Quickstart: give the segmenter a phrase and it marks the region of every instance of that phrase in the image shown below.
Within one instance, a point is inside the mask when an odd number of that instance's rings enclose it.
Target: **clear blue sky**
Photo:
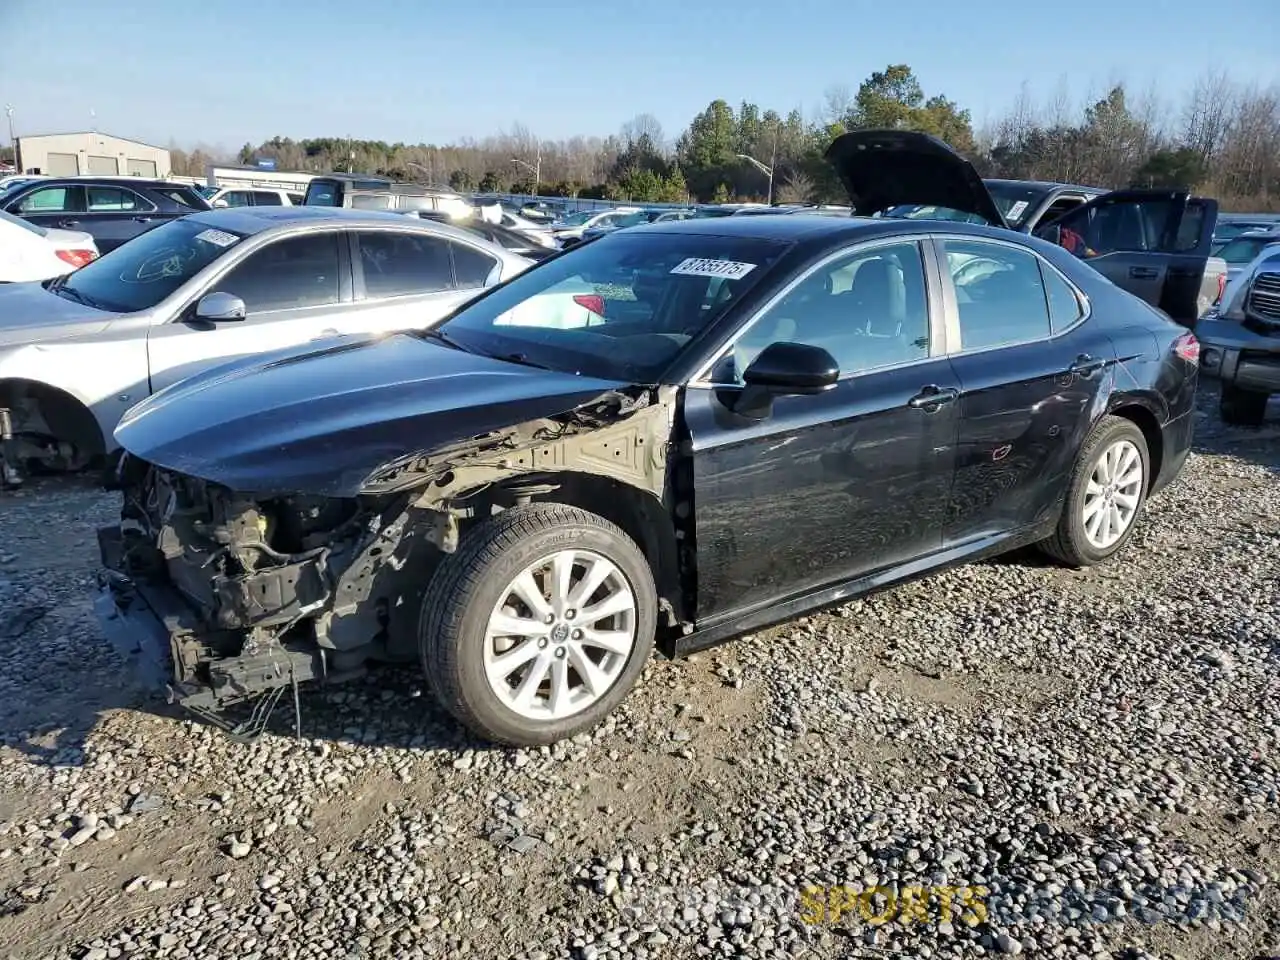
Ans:
[[[1207,67],[1225,67],[1238,79],[1266,86],[1280,81],[1280,0],[1075,0],[1049,16],[1033,13],[1045,0],[599,0],[483,0],[445,4],[423,0],[205,0],[193,3],[71,0],[0,0],[0,102],[12,104],[18,134],[97,129],[160,144],[237,146],[279,134],[296,138],[327,135],[437,144],[523,125],[544,139],[613,132],[637,113],[653,113],[672,138],[714,97],[815,114],[833,83],[855,88],[871,72],[895,61],[910,64],[929,94],[943,93],[971,110],[976,125],[1008,108],[1024,81],[1046,99],[1066,75],[1076,98],[1119,78],[1173,100]]]

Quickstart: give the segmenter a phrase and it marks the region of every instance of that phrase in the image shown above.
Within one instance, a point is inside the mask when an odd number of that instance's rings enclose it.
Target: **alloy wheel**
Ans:
[[[489,618],[484,641],[484,670],[491,689],[507,708],[524,717],[539,720],[558,720],[584,711],[606,694],[619,678],[635,645],[637,614],[634,590],[617,565],[602,555],[588,550],[561,550],[526,567],[504,589]]]
[[[1133,523],[1141,498],[1145,475],[1142,457],[1134,443],[1127,439],[1120,439],[1108,446],[1097,459],[1086,487],[1082,508],[1082,518],[1085,535],[1091,545],[1100,550],[1106,550],[1123,537]]]

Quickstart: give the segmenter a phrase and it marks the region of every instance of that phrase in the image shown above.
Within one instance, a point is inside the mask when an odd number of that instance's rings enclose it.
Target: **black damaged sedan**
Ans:
[[[627,696],[655,647],[671,657],[957,563],[1035,543],[1067,565],[1096,565],[1121,551],[1140,519],[1144,502],[1178,475],[1190,449],[1198,348],[1194,336],[1059,247],[1006,229],[953,222],[800,216],[688,220],[624,230],[551,258],[476,299],[431,331],[329,340],[224,366],[161,391],[132,410],[120,424],[122,523],[99,533],[106,581],[98,608],[108,634],[190,707],[210,712],[302,682],[357,675],[370,661],[417,661],[442,705],[480,736],[509,744],[545,744],[591,728]],[[965,181],[946,199],[950,207],[988,209]]]

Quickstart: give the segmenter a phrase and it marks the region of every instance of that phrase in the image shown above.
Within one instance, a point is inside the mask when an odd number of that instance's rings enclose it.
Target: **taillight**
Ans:
[[[1189,363],[1198,364],[1201,350],[1200,343],[1193,333],[1187,333],[1178,337],[1174,342],[1173,350],[1176,355]]]
[[[1227,284],[1227,278],[1226,274],[1220,274],[1217,279],[1217,296],[1214,302],[1215,305],[1221,303]]]
[[[56,254],[60,259],[78,269],[92,261],[98,257],[97,251],[90,249],[57,249]]]
[[[605,317],[605,302],[603,296],[598,294],[582,294],[573,296],[573,301],[578,305],[601,317]]]

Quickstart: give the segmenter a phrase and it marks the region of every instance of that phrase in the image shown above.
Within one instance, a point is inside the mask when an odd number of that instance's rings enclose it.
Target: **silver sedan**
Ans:
[[[531,261],[464,231],[445,225],[386,213],[300,206],[236,208],[201,212],[156,227],[70,275],[50,281],[0,285],[0,412],[0,427],[7,418],[13,435],[0,452],[10,464],[34,459],[49,467],[76,468],[118,449],[112,432],[123,413],[140,400],[194,373],[234,358],[276,350],[324,337],[429,327],[484,289],[527,269]]]

